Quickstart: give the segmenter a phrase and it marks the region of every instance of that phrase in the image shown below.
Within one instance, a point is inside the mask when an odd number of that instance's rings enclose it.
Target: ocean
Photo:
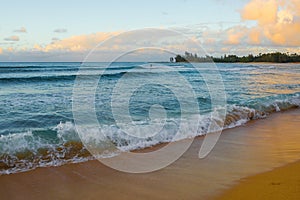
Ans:
[[[32,62],[19,62],[7,63],[1,62],[0,68],[0,174],[8,174],[31,170],[38,167],[57,166],[69,163],[83,162],[94,158],[85,147],[76,130],[74,115],[74,96],[75,86],[79,78],[84,83],[89,83],[89,80],[99,79],[95,88],[93,100],[81,98],[87,102],[94,104],[94,110],[102,131],[107,137],[99,139],[93,129],[86,129],[86,135],[98,143],[103,149],[103,157],[114,156],[118,153],[106,146],[107,140],[111,142],[121,151],[128,151],[145,148],[158,144],[172,141],[179,125],[185,129],[184,133],[177,138],[182,139],[208,134],[209,124],[213,121],[219,122],[222,117],[217,115],[219,109],[226,110],[226,114],[223,129],[244,125],[249,121],[267,117],[274,112],[278,112],[300,107],[300,64],[216,63],[217,70],[212,70],[208,63],[157,63],[131,62],[103,63]],[[126,127],[129,123],[127,114],[138,126],[145,126],[152,122],[162,123],[161,115],[166,117],[164,129],[157,134],[149,133],[153,130],[143,129],[139,136],[125,134],[120,127]],[[192,127],[190,118],[196,115],[201,115],[200,122],[196,130]],[[186,90],[192,90],[197,106],[186,98]],[[215,93],[220,94],[220,102],[216,97]],[[121,120],[120,124],[116,125],[116,118]],[[128,109],[123,112],[124,106],[128,104]],[[213,78],[221,78],[222,86],[219,80],[213,80]],[[171,90],[178,87],[177,93]],[[215,87],[211,87],[214,83],[219,83]],[[122,80],[123,86],[117,85]],[[159,112],[163,106],[164,113]],[[188,109],[181,113],[184,107]],[[223,88],[225,91],[217,91]],[[206,77],[212,78],[208,81]],[[144,87],[139,85],[145,83]],[[132,89],[132,93],[127,92]]]

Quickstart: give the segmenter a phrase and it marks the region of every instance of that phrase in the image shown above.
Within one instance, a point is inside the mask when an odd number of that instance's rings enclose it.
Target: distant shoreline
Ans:
[[[208,55],[200,57],[195,53],[185,52],[185,54],[183,55],[176,55],[176,57],[172,57],[170,58],[170,62],[196,62],[194,63],[200,62],[198,63],[205,62],[226,63],[248,63],[259,62],[280,63],[295,63],[300,62],[300,55],[293,53],[294,54],[277,52],[271,53],[260,53],[257,55],[250,54],[246,56],[229,55],[225,54],[223,55],[225,56],[217,57],[210,56]]]
[[[231,64],[300,64],[300,62],[289,62],[285,63],[271,62],[230,62],[232,63],[226,62],[215,62],[211,61],[213,62],[173,62],[176,63],[216,63]],[[152,62],[155,63],[161,63],[159,62]]]

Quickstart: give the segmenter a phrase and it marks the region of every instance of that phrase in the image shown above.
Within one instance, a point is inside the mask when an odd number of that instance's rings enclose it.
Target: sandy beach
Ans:
[[[215,198],[220,200],[239,199],[261,199],[263,200],[268,199],[279,200],[284,199],[295,200],[299,199],[300,195],[300,172],[299,174],[300,166],[300,161],[283,167],[277,168],[269,172],[264,173],[249,177],[241,180],[239,184],[227,191],[220,195],[220,198]]]
[[[196,138],[189,150],[178,161],[163,169],[155,172],[143,174],[129,174],[116,171],[105,166],[96,160],[82,163],[65,165],[57,167],[40,168],[27,172],[0,176],[0,199],[130,199],[218,199],[224,192],[224,198],[239,199],[246,196],[254,200],[258,195],[262,199],[268,199],[270,194],[287,199],[295,199],[299,192],[299,163],[290,165],[285,168],[280,168],[268,173],[259,175],[245,179],[247,177],[269,171],[299,160],[300,150],[300,138],[299,134],[300,110],[297,109],[273,114],[267,118],[250,122],[244,126],[227,130],[223,132],[216,146],[209,156],[200,160],[197,156],[203,137]],[[268,195],[264,190],[269,189]]]

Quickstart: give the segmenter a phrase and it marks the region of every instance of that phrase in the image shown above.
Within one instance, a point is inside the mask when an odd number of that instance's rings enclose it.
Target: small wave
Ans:
[[[43,73],[54,72],[74,72],[78,71],[78,68],[12,68],[14,69],[6,68],[4,69],[0,68],[0,73],[26,73],[39,72]]]
[[[0,78],[0,82],[4,83],[8,83],[13,82],[13,83],[20,82],[50,82],[54,81],[55,82],[63,80],[64,81],[74,81],[78,75],[80,78],[84,78],[88,79],[94,76],[99,76],[99,74],[82,74],[76,75],[78,74],[73,74],[71,75],[52,75],[46,76],[48,75],[40,76],[22,77],[16,77]],[[102,77],[117,77],[121,76],[127,72],[118,72],[120,73],[103,74]]]
[[[33,82],[50,81],[68,80],[74,80],[76,76],[77,75],[65,75],[57,76],[59,75],[56,75],[52,76],[41,76],[23,77],[14,77],[4,78],[0,78],[0,82],[4,83],[13,82]]]
[[[13,133],[6,135],[0,135],[0,174],[6,174],[19,172],[45,166],[56,166],[71,162],[78,162],[87,160],[91,158],[91,156],[80,141],[72,123],[68,122],[63,124],[61,123],[51,130],[37,130],[20,133]]]
[[[89,129],[85,130],[85,137],[82,138],[85,142],[90,141],[97,143],[97,147],[103,150],[102,157],[109,157],[114,156],[119,152],[115,151],[130,151],[150,147],[157,144],[171,142],[175,140],[179,140],[198,136],[208,134],[209,126],[212,123],[220,126],[215,128],[221,130],[240,126],[248,122],[248,121],[267,117],[270,113],[287,110],[300,107],[300,98],[298,93],[292,97],[284,100],[276,100],[272,102],[263,104],[257,109],[244,106],[234,105],[228,105],[224,123],[222,123],[222,116],[218,115],[218,110],[201,116],[199,125],[197,130],[192,129],[192,124],[189,124],[194,120],[186,119],[168,119],[164,128],[160,133],[150,137],[140,138],[128,135],[114,125],[105,125],[98,129]],[[52,166],[58,166],[67,163],[81,162],[93,159],[92,156],[82,143],[76,131],[75,126],[72,122],[62,122],[51,129],[33,130],[20,133],[12,133],[0,136],[0,174],[7,174],[30,170],[37,167]],[[177,121],[183,129],[182,135],[177,136],[178,125]],[[99,131],[106,136],[104,137],[99,137]],[[110,148],[110,144],[114,144],[114,148]],[[144,124],[142,121],[140,124]]]
[[[166,72],[165,70],[161,71],[138,71],[138,70],[130,72],[124,71],[119,71],[115,72],[114,70],[110,71],[108,69],[108,71],[104,73],[86,72],[82,71],[82,74],[76,74],[78,73],[71,74],[65,75],[67,74],[58,75],[60,74],[51,75],[31,76],[25,77],[27,76],[15,77],[0,77],[0,82],[3,83],[12,83],[10,82],[16,83],[21,82],[19,83],[28,82],[55,82],[63,80],[64,81],[74,81],[77,77],[84,78],[88,79],[96,76],[98,79],[101,75],[102,78],[108,78],[112,77],[115,78],[119,78],[125,74],[131,75],[132,76],[141,75],[158,74],[156,73]]]

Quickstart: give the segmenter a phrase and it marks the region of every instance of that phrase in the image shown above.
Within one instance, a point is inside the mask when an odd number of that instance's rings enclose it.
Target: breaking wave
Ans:
[[[53,166],[57,166],[69,163],[83,162],[94,158],[85,147],[81,141],[76,131],[75,126],[72,122],[61,122],[56,126],[49,129],[39,129],[31,130],[20,133],[12,133],[0,136],[0,174],[7,174],[30,170],[38,167]],[[209,126],[213,121],[220,125],[219,129],[226,129],[240,126],[248,122],[248,121],[267,117],[271,113],[292,109],[300,107],[300,96],[297,94],[290,98],[285,100],[276,100],[267,104],[261,104],[255,108],[251,108],[246,106],[232,105],[228,105],[226,109],[227,113],[225,117],[224,126],[222,126],[221,117],[216,114],[209,113],[202,115],[198,130],[190,130],[191,125],[189,119],[180,119],[181,127],[184,128],[184,134],[175,138],[178,140],[208,134]],[[174,141],[174,136],[178,129],[178,125],[171,120],[166,122],[165,127],[160,133],[150,137],[144,138],[139,138],[128,135],[123,132],[114,125],[107,125],[103,126],[99,129],[94,129],[86,130],[86,135],[88,140],[96,142],[98,147],[103,149],[103,157],[108,157],[115,156],[118,152],[114,148],[110,148],[109,144],[113,144],[120,151],[130,151],[150,147],[157,144],[170,142]],[[107,137],[99,137],[99,131],[105,135]]]

